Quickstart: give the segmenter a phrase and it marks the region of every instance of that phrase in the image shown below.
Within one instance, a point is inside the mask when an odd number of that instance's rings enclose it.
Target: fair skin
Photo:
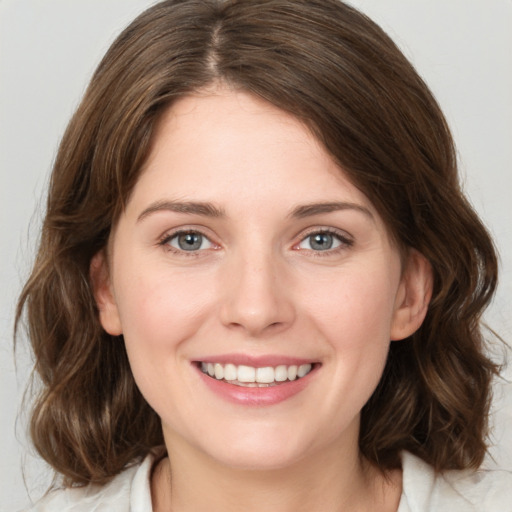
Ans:
[[[358,448],[360,411],[374,390],[384,368],[390,341],[406,338],[422,324],[431,291],[430,267],[421,255],[412,250],[403,261],[379,215],[367,197],[348,181],[343,172],[301,122],[269,104],[243,92],[235,92],[222,87],[179,99],[161,119],[148,160],[126,208],[110,236],[108,261],[103,252],[93,259],[91,271],[102,324],[111,335],[123,334],[133,374],[142,393],[161,418],[167,451],[172,456],[163,460],[154,471],[152,485],[154,511],[396,511],[401,491],[401,472],[384,476],[361,459]],[[245,382],[254,379],[253,368],[266,368],[269,384]],[[253,377],[231,372],[241,366]],[[208,362],[217,373],[207,376]]]

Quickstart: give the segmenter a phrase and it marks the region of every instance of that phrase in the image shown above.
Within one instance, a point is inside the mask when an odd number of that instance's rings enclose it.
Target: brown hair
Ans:
[[[116,342],[100,326],[89,279],[90,258],[105,246],[111,230],[130,195],[149,150],[153,129],[162,112],[178,98],[218,81],[259,96],[304,121],[350,177],[375,205],[399,246],[417,249],[429,260],[434,272],[434,295],[423,326],[406,341],[393,343],[381,382],[362,412],[360,450],[366,458],[384,470],[400,466],[399,451],[410,450],[438,469],[477,467],[484,457],[491,377],[496,369],[485,355],[479,319],[496,286],[497,262],[491,239],[459,189],[454,145],[444,118],[430,91],[388,36],[366,16],[336,0],[168,0],[155,5],[135,20],[113,44],[96,71],[83,100],[66,130],[54,165],[40,246],[34,268],[18,302],[17,325],[25,308],[41,389],[33,408],[30,433],[37,450],[64,478],[65,483],[104,482],[163,442],[159,419],[135,386],[123,344]]]

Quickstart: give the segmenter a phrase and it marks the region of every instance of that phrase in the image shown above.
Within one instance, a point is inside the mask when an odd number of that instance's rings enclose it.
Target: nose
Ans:
[[[275,334],[284,330],[292,324],[295,318],[295,309],[292,297],[292,291],[283,262],[279,262],[277,257],[270,254],[253,254],[244,253],[233,259],[226,266],[225,272],[221,283],[223,300],[220,306],[220,318],[222,323],[229,328],[244,331],[249,337],[261,337],[271,333]]]

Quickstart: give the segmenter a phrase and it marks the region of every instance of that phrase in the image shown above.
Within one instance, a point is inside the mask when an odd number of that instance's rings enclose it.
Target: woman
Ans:
[[[504,472],[475,472],[484,458],[490,383],[496,368],[485,356],[479,319],[496,286],[496,258],[490,237],[460,192],[452,139],[436,102],[416,72],[382,30],[357,11],[337,1],[165,1],[146,11],[123,32],[103,59],[63,139],[54,167],[38,259],[18,305],[19,316],[25,307],[42,390],[35,403],[31,427],[35,447],[63,478],[64,489],[50,493],[34,510],[88,510],[100,504],[114,510],[400,510],[500,510],[507,506],[511,477]]]

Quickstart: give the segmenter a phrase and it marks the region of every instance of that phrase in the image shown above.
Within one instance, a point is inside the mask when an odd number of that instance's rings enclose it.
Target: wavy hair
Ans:
[[[304,121],[353,182],[373,202],[400,247],[417,249],[430,261],[434,275],[433,298],[421,329],[405,341],[393,342],[381,381],[361,413],[360,450],[365,457],[383,470],[400,467],[399,451],[409,450],[440,470],[478,467],[485,455],[490,386],[496,368],[486,356],[479,318],[496,288],[497,260],[491,238],[461,191],[453,142],[446,121],[428,88],[390,38],[376,24],[355,9],[336,0],[166,0],[148,9],[123,31],[105,55],[63,137],[52,172],[40,245],[32,272],[18,302],[16,326],[24,316],[35,359],[35,369],[40,381],[40,392],[34,400],[31,418],[31,438],[40,455],[71,485],[89,482],[105,483],[129,464],[163,443],[160,420],[136,388],[124,347],[101,328],[88,274],[92,256],[105,247],[111,231],[130,196],[148,154],[154,128],[161,115],[177,99],[219,81],[255,95]]]

